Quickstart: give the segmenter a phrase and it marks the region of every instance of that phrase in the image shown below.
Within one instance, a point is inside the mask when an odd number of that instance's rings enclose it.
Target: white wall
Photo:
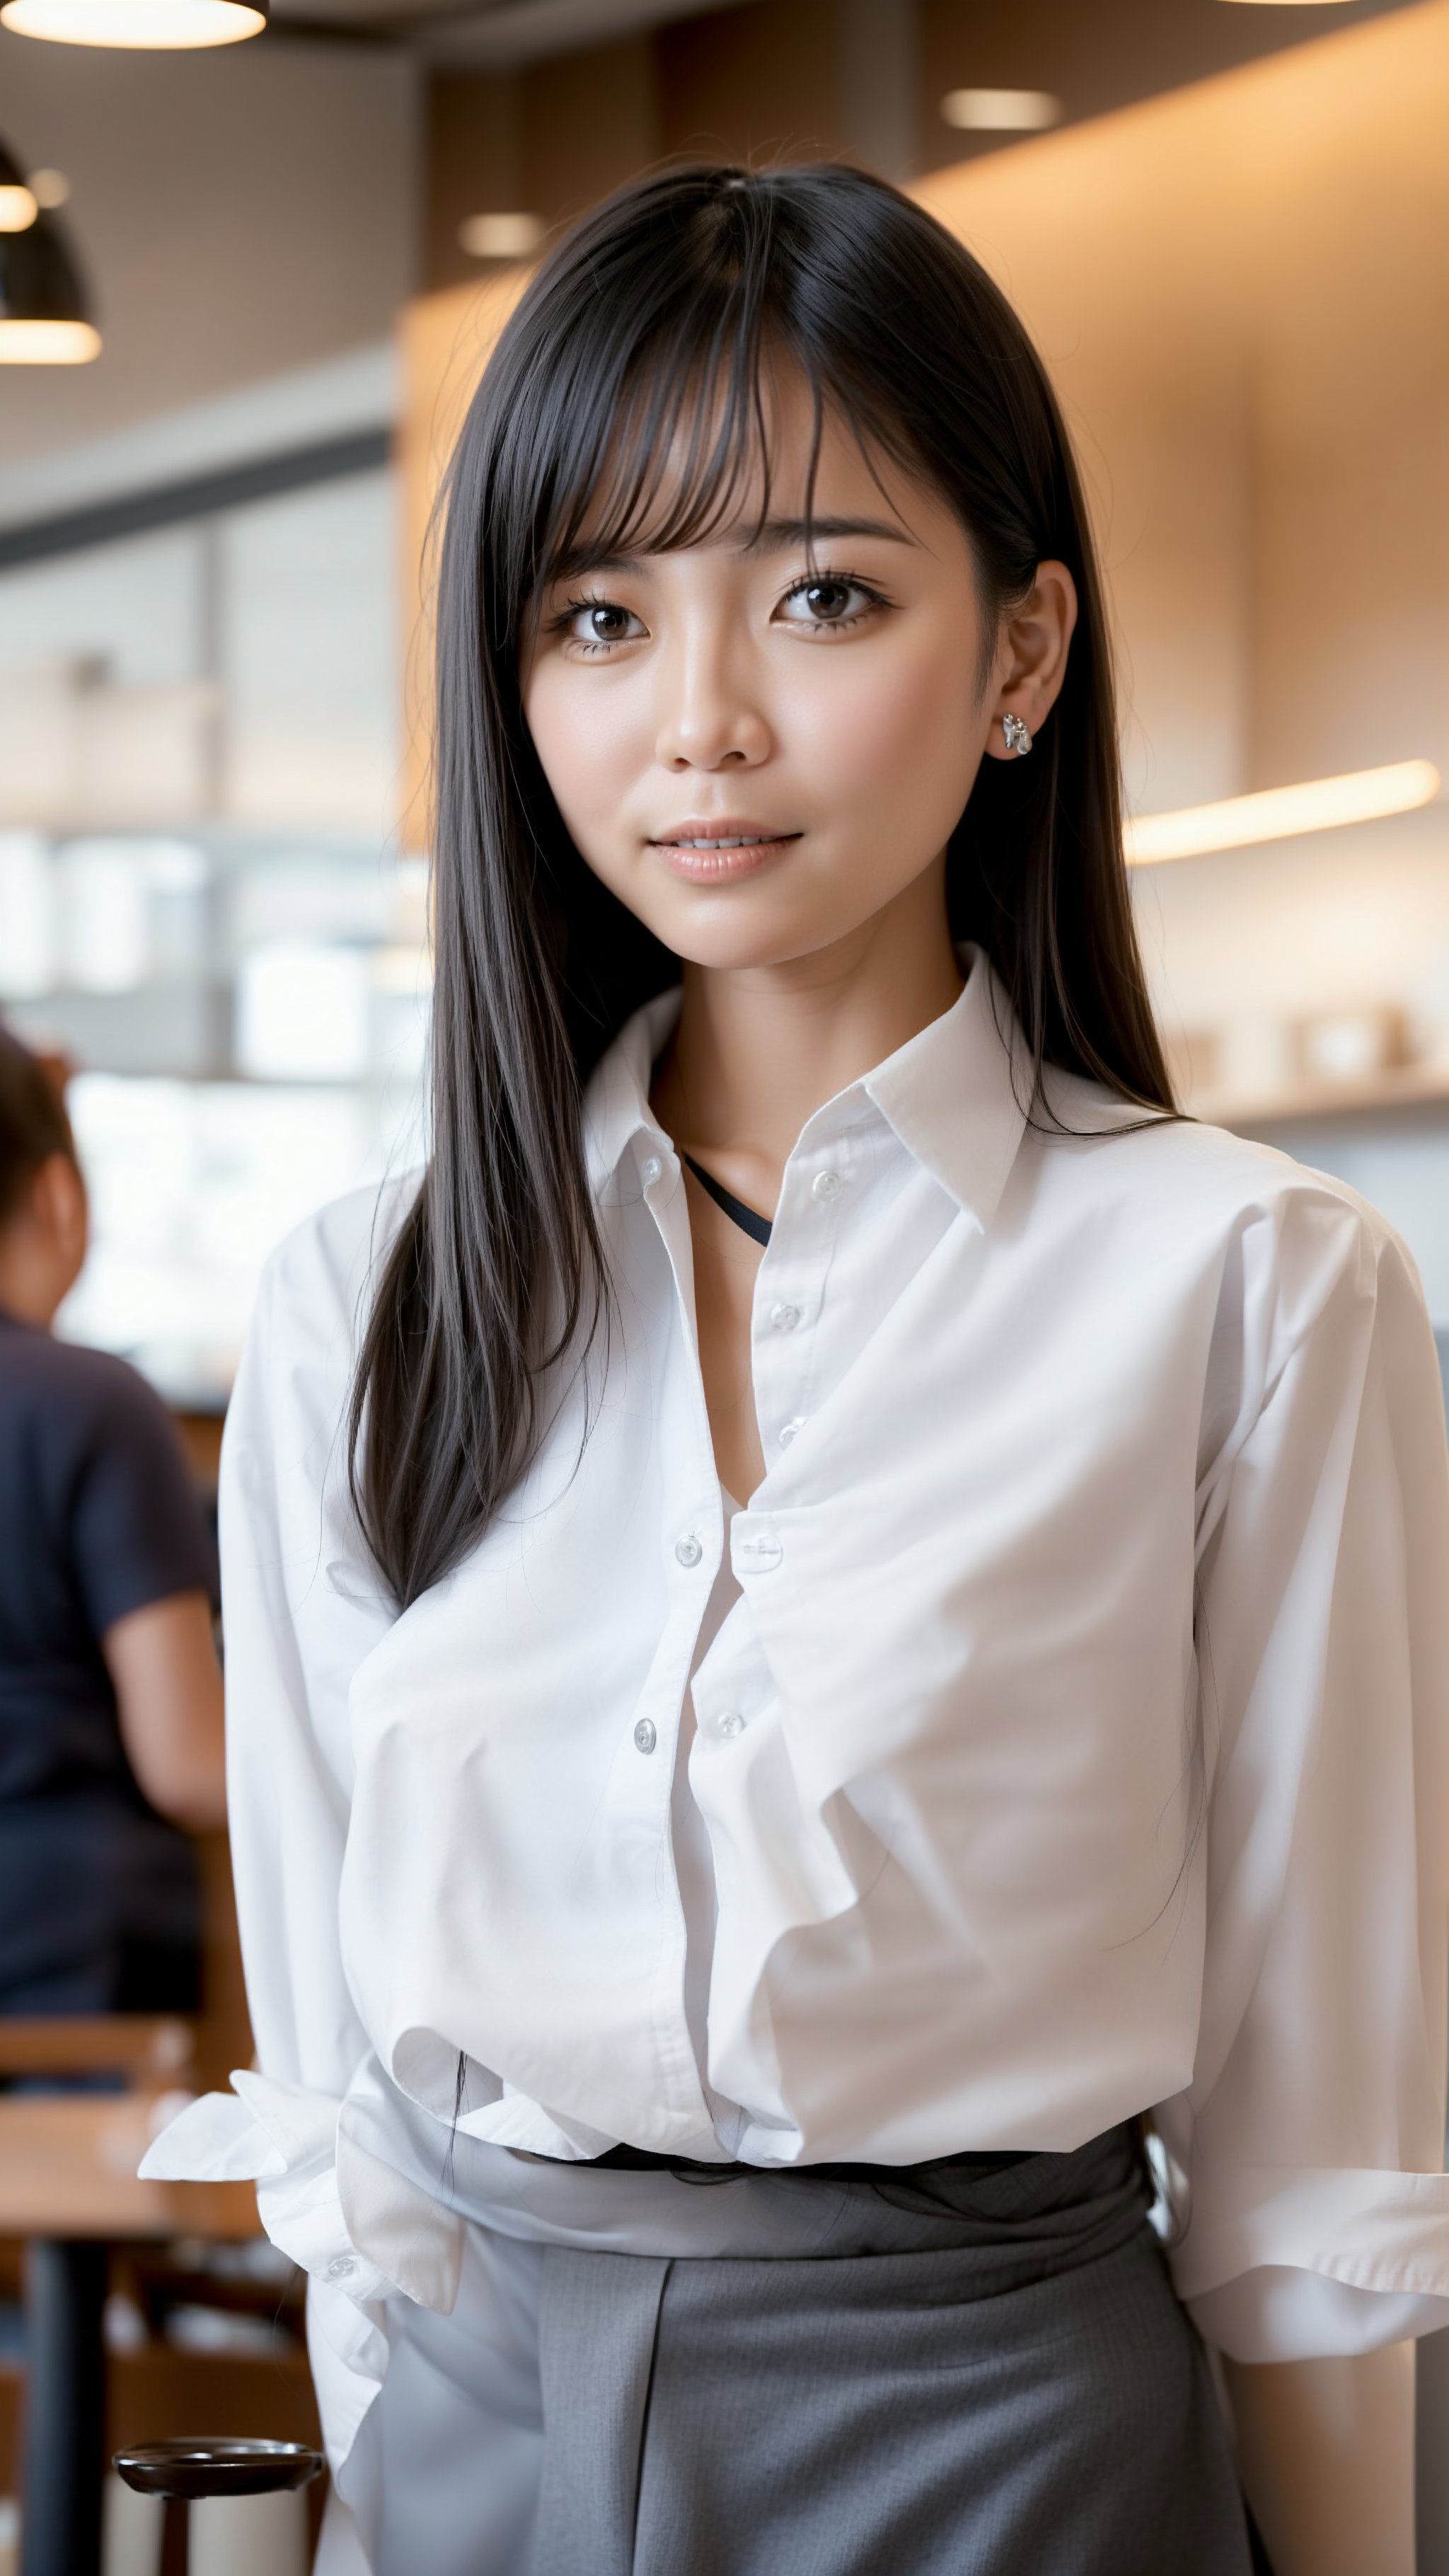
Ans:
[[[303,825],[382,839],[393,827],[399,786],[401,689],[395,620],[395,477],[382,466],[170,528],[0,571],[0,828],[187,828],[218,821],[288,830]]]
[[[247,823],[342,825],[382,835],[393,826],[399,784],[401,688],[394,602],[397,553],[394,477],[382,472],[352,476],[229,513],[221,528],[222,673],[227,734],[222,809]]]
[[[263,38],[211,54],[139,54],[38,43],[0,30],[0,133],[24,166],[59,166],[74,185],[66,217],[94,287],[105,344],[101,357],[86,369],[4,369],[0,390],[0,502],[5,469],[385,337],[415,282],[416,210],[420,191],[418,75],[409,63],[385,52]]]

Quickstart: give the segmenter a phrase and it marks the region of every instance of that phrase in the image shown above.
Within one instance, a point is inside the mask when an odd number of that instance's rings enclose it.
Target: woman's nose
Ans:
[[[768,719],[740,674],[729,671],[723,656],[708,652],[690,654],[676,672],[668,674],[656,745],[656,757],[662,767],[678,772],[690,769],[754,768],[767,757],[772,743]]]

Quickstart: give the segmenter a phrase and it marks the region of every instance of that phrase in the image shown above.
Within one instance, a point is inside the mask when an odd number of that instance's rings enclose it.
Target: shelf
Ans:
[[[1349,1117],[1366,1117],[1406,1110],[1449,1113],[1449,1065],[1406,1066],[1380,1072],[1370,1082],[1303,1085],[1291,1091],[1245,1098],[1206,1091],[1187,1102],[1192,1115],[1201,1121],[1252,1134],[1282,1125]]]

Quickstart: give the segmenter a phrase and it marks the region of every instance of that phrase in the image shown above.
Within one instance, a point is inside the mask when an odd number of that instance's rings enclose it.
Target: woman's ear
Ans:
[[[35,1176],[32,1205],[57,1274],[64,1277],[63,1297],[78,1276],[85,1260],[88,1237],[88,1208],[84,1181],[70,1155],[58,1150],[48,1157]]]
[[[1031,592],[1002,622],[991,682],[990,726],[987,749],[990,756],[1005,760],[1022,755],[1054,704],[1065,677],[1069,647],[1078,617],[1078,595],[1072,574],[1063,562],[1048,559],[1039,564]]]

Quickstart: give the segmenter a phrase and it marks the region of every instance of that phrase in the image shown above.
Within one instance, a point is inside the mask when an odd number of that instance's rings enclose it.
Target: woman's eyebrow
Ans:
[[[812,518],[770,518],[753,531],[745,551],[754,552],[787,550],[846,539],[868,538],[909,545],[918,542],[901,523],[866,518],[818,515]]]
[[[813,518],[772,518],[752,527],[740,551],[748,554],[808,550],[814,545],[853,539],[871,539],[912,546],[920,543],[902,523],[861,517],[819,515]],[[655,549],[646,545],[627,551],[595,550],[582,543],[571,549],[554,567],[553,581],[565,581],[589,574],[637,574]],[[736,533],[723,528],[702,541],[709,546],[727,547]]]
[[[639,572],[644,557],[642,553],[628,553],[591,548],[581,544],[572,548],[556,561],[548,578],[554,583],[573,581],[592,573],[630,574]]]

